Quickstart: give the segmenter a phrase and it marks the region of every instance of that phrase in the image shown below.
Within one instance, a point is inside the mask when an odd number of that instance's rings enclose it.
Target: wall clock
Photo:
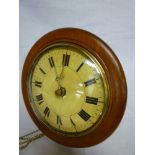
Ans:
[[[63,28],[50,32],[45,35],[34,44],[27,56],[23,67],[22,78],[22,92],[26,107],[33,121],[43,133],[51,139],[63,145],[74,147],[86,147],[94,145],[104,140],[112,134],[120,122],[125,110],[127,95],[127,87],[124,72],[118,59],[110,47],[103,41],[93,34],[84,30],[73,28]]]

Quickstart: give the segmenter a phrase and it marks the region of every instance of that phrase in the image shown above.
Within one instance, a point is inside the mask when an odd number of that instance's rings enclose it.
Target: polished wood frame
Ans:
[[[127,86],[125,77],[124,72],[120,63],[118,59],[110,47],[103,41],[99,38],[93,34],[84,30],[79,29],[75,28],[62,28],[48,33],[38,40],[33,46],[27,56],[23,67],[22,76],[22,92],[26,107],[32,119],[41,131],[47,136],[51,139],[59,143],[67,146],[76,147],[88,147],[99,143],[104,140],[112,134],[119,124],[123,116],[125,110],[127,97]],[[106,74],[109,86],[110,95],[109,102],[109,107],[105,117],[97,128],[96,128],[91,132],[89,134],[83,135],[76,137],[72,137],[64,136],[55,132],[50,129],[38,119],[32,109],[28,94],[27,83],[27,79],[29,74],[29,70],[31,67],[35,57],[45,48],[50,45],[56,43],[60,42],[64,42],[73,43],[78,45],[84,48],[90,52],[98,61],[103,68]]]

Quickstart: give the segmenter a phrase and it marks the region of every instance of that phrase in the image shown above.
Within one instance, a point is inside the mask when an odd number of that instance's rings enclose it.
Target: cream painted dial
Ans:
[[[108,85],[105,74],[103,70],[95,58],[85,50],[75,45],[62,43],[63,44],[56,44],[43,50],[40,55],[38,55],[30,72],[30,77],[28,81],[29,89],[29,94],[32,106],[36,114],[40,119],[44,123],[50,128],[59,132],[59,133],[74,134],[86,133],[97,126],[103,118],[108,107],[107,103],[108,95]]]

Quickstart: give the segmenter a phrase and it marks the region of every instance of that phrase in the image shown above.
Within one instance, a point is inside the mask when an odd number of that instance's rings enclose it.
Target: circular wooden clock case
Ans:
[[[73,28],[62,28],[48,33],[38,40],[33,46],[27,56],[23,67],[22,78],[22,92],[26,107],[33,121],[43,133],[51,139],[63,145],[74,147],[88,147],[99,143],[111,135],[117,127],[121,120],[125,111],[127,96],[127,88],[125,76],[121,65],[118,59],[110,47],[102,40],[93,34],[84,30]]]

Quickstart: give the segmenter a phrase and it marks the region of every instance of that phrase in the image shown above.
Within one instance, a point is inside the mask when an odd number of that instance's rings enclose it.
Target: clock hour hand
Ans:
[[[60,90],[61,87],[61,83],[63,78],[65,77],[63,75],[64,71],[64,65],[62,63],[62,70],[60,74],[58,75],[55,67],[56,79],[57,82]]]
[[[60,97],[58,96],[62,97],[66,95],[66,89],[65,88],[61,86],[61,82],[62,80],[61,76],[57,76],[56,79],[56,80],[58,84],[58,88],[55,92],[56,96],[57,96]]]

